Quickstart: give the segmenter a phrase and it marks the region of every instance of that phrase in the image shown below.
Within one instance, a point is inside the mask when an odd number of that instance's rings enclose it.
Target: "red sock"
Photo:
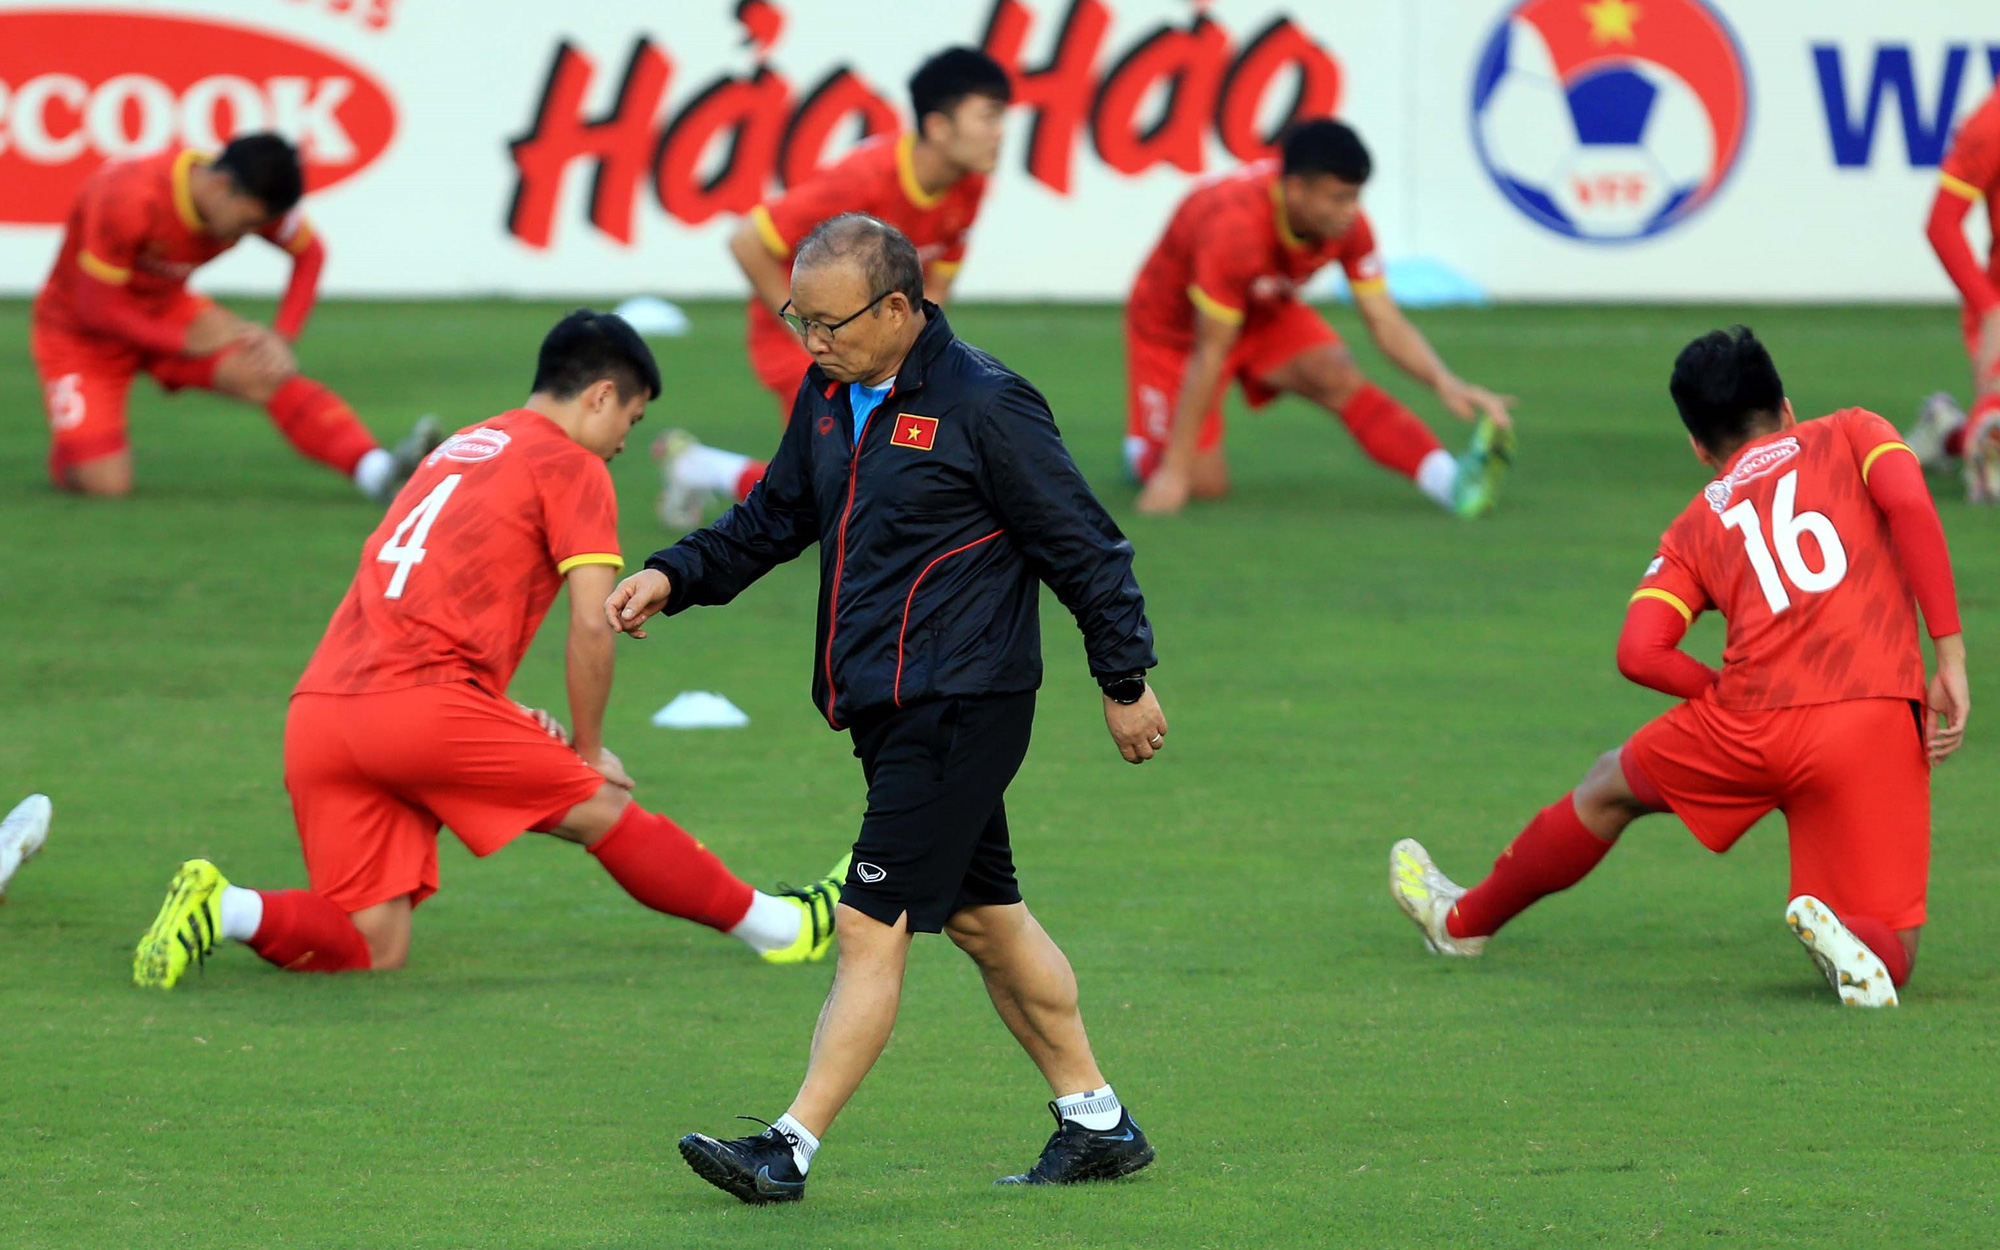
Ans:
[[[1413,413],[1377,386],[1370,384],[1363,386],[1337,414],[1364,452],[1377,463],[1413,480],[1422,461],[1432,452],[1442,448],[1440,441]]]
[[[735,489],[736,502],[741,502],[747,499],[752,490],[762,479],[768,467],[767,462],[753,460],[740,472]]]
[[[635,803],[628,805],[614,826],[588,849],[622,888],[647,907],[727,932],[741,922],[750,909],[754,890],[738,878],[711,852],[666,816],[646,812]]]
[[[282,383],[265,408],[282,434],[303,455],[351,476],[361,458],[379,445],[345,401],[321,383],[302,376],[294,376]]]
[[[1840,919],[1850,932],[1881,958],[1888,971],[1894,985],[1901,987],[1907,982],[1911,969],[1911,961],[1908,951],[1898,935],[1887,923],[1872,917],[1841,915]]]
[[[287,971],[334,972],[370,969],[371,959],[366,942],[346,912],[328,900],[307,890],[259,891],[264,913],[256,933],[248,944],[261,957]]]
[[[1615,843],[1600,839],[1586,827],[1576,813],[1573,791],[1537,814],[1497,860],[1490,876],[1462,898],[1447,919],[1447,931],[1454,937],[1488,936],[1541,898],[1576,884],[1600,862]]]

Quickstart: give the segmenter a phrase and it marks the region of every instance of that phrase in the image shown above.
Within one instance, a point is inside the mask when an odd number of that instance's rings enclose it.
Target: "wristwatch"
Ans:
[[[1130,705],[1139,701],[1148,689],[1144,672],[1138,672],[1099,680],[1104,696],[1121,705]]]

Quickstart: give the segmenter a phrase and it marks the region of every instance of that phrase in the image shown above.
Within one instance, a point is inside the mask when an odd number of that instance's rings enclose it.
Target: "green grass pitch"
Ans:
[[[1362,460],[1335,422],[1295,401],[1233,423],[1234,498],[1169,521],[1133,517],[1120,469],[1122,330],[1112,308],[968,307],[957,327],[1045,387],[1078,459],[1130,531],[1157,632],[1172,748],[1143,770],[1115,758],[1069,617],[1049,600],[1039,738],[1009,798],[1026,894],[1076,964],[1102,1065],[1159,1146],[1159,1164],[1129,1183],[1064,1192],[994,1190],[990,1179],[1030,1163],[1050,1127],[1038,1078],[989,1010],[971,966],[941,939],[919,942],[893,1045],[825,1146],[805,1205],[750,1211],[693,1178],[672,1149],[681,1132],[732,1130],[735,1112],[775,1116],[792,1094],[831,968],[766,969],[725,938],[642,911],[575,848],[532,837],[481,863],[446,839],[442,893],[420,911],[411,967],[386,977],[287,977],[234,947],[171,995],[130,988],[129,955],[179,860],[206,854],[247,885],[304,884],[279,768],[285,701],[375,518],[344,482],[295,458],[255,411],[138,386],[132,407],[141,487],[124,503],[80,503],[49,491],[24,304],[0,304],[0,802],[40,788],[57,803],[53,840],[0,907],[0,1247],[1244,1246],[1991,1245],[1998,1234],[1995,1113],[2000,1078],[2000,882],[1990,816],[2000,805],[1990,710],[1937,780],[1932,919],[1916,980],[1898,1012],[1842,1012],[1784,928],[1785,842],[1775,819],[1719,861],[1665,816],[1642,823],[1590,881],[1518,921],[1471,967],[1431,959],[1386,895],[1386,847],[1401,834],[1424,837],[1449,872],[1474,880],[1528,816],[1666,702],[1616,676],[1611,644],[1657,533],[1702,483],[1664,394],[1672,353],[1693,333],[1746,316],[1769,340],[1802,413],[1863,404],[1904,422],[1917,395],[1966,374],[1950,310],[1503,307],[1416,317],[1464,375],[1521,396],[1522,459],[1498,516],[1459,525]],[[807,704],[814,578],[809,560],[777,572],[729,609],[690,613],[622,651],[609,733],[653,806],[677,816],[753,882],[810,877],[843,849],[862,809],[858,764]],[[302,357],[388,436],[427,409],[465,423],[518,403],[555,304],[333,304],[318,313]],[[659,546],[644,440],[671,423],[753,451],[775,445],[774,411],[743,363],[736,307],[699,305],[692,336],[660,344],[669,388],[617,469],[629,557]],[[1980,692],[2000,611],[2000,514],[1970,510],[1938,479]],[[669,734],[646,717],[686,688],[722,690],[753,716],[749,732]],[[514,693],[560,708],[560,624],[537,641]],[[1708,619],[1693,644],[1712,659],[1721,631]],[[1463,428],[1418,402],[1456,445]]]

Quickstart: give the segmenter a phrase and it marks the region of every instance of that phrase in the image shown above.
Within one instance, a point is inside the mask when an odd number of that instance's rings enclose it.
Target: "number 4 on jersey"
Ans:
[[[1797,470],[1785,474],[1776,487],[1773,500],[1772,536],[1777,552],[1776,563],[1764,538],[1761,519],[1753,502],[1745,500],[1720,514],[1723,526],[1741,531],[1747,555],[1773,616],[1791,607],[1791,596],[1779,572],[1779,565],[1794,587],[1806,593],[1822,593],[1839,585],[1847,571],[1847,556],[1834,525],[1826,515],[1812,511],[1796,513]],[[1816,571],[1808,566],[1800,544],[1802,534],[1812,534],[1822,554],[1824,566]]]
[[[389,541],[379,551],[377,560],[397,566],[385,592],[385,598],[396,599],[401,597],[413,567],[423,561],[426,555],[425,546],[432,527],[462,478],[463,474],[453,474],[446,477],[398,524]]]

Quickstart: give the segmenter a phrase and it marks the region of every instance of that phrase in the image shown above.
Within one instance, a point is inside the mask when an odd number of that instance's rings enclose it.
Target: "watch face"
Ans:
[[[1104,687],[1104,693],[1114,701],[1123,704],[1133,703],[1143,696],[1146,686],[1144,677],[1129,677],[1114,682]]]

